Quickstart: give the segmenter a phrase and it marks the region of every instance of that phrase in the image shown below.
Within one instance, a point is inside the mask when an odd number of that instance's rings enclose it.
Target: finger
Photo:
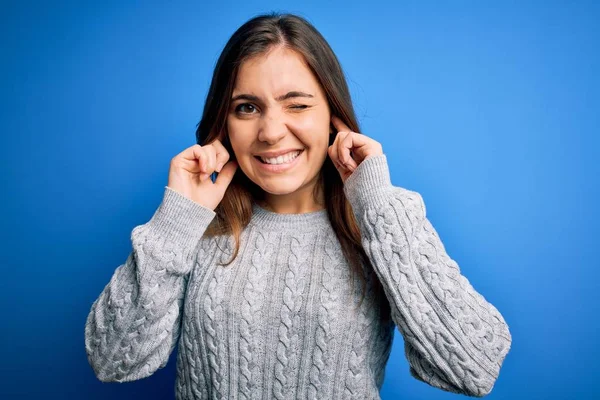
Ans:
[[[197,144],[192,146],[185,150],[179,155],[183,160],[185,165],[191,165],[192,167],[188,169],[191,172],[200,174],[199,177],[201,182],[205,180],[210,176],[210,172],[208,164],[210,157],[207,153],[207,146],[201,146]]]
[[[186,161],[196,161],[199,159],[199,155],[202,148],[202,146],[201,146],[197,144],[194,145],[189,147],[184,150],[175,157],[175,158],[179,158]]]
[[[232,180],[238,167],[237,161],[233,160],[224,165],[217,177],[215,181],[215,185],[221,187],[223,191],[226,189]]]
[[[229,161],[230,157],[229,153],[220,141],[217,139],[210,144],[215,148],[216,154],[216,165],[215,169],[217,172],[221,172],[222,167]]]
[[[210,176],[214,171],[214,167],[211,166],[215,163],[211,160],[215,158],[214,157],[213,153],[210,149],[210,146],[204,146],[202,154],[202,161],[200,161],[200,182],[204,182],[206,180],[210,178]]]
[[[340,174],[343,174],[347,169],[346,167],[341,164],[339,159],[338,156],[338,146],[337,141],[333,141],[335,142],[328,148],[328,153],[331,159],[333,164]]]
[[[337,116],[333,114],[332,113],[331,119],[334,126],[336,128],[338,132],[347,131],[351,131],[351,129]]]
[[[204,150],[201,146],[196,144],[187,148],[172,159],[172,163],[185,170],[193,174],[197,174],[202,172],[202,163]]]
[[[381,153],[382,152],[380,144],[369,137],[360,133],[355,132],[352,136],[352,158],[359,163],[363,162],[367,155],[377,152]]]
[[[335,139],[332,145],[328,147],[328,154],[336,168],[338,168],[339,163],[338,156],[338,144],[339,134]]]
[[[351,148],[351,157],[358,163],[362,162],[366,158],[368,154],[374,153],[382,153],[381,145],[377,142],[365,135],[358,133],[352,133],[351,138],[352,142],[350,146]]]
[[[345,165],[346,167],[352,171],[358,166],[355,160],[351,157],[350,152],[353,147],[353,139],[354,133],[350,132],[341,134],[343,135],[338,144],[338,154],[341,164]]]
[[[198,163],[199,171],[201,173],[207,173],[209,172],[208,168],[209,156],[207,153],[207,147],[205,146],[196,145],[192,147],[194,156]]]
[[[215,171],[216,163],[216,151],[214,147],[209,145],[204,147],[207,160],[206,163],[206,173],[211,174]]]
[[[195,149],[194,152],[197,158],[198,167],[198,171],[197,171],[200,175],[200,181],[204,181],[209,175],[207,172],[206,163],[207,163],[207,159],[206,152],[204,148],[199,148],[201,149]]]

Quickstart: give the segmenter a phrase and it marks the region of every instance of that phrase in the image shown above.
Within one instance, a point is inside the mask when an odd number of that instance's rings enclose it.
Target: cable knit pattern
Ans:
[[[365,365],[368,348],[365,344],[369,345],[373,329],[373,325],[375,322],[375,313],[371,303],[372,297],[372,285],[371,281],[367,281],[366,293],[368,296],[361,306],[357,315],[356,326],[356,331],[354,334],[354,338],[351,343],[351,348],[345,382],[345,389],[343,398],[348,399],[360,399],[364,389],[362,386],[365,381],[366,370]]]
[[[214,272],[210,281],[207,294],[204,300],[204,310],[206,318],[206,322],[205,327],[207,335],[206,343],[208,350],[209,364],[211,369],[211,373],[213,393],[213,398],[221,400],[229,398],[227,393],[228,387],[227,343],[226,341],[227,333],[224,322],[226,314],[222,305],[225,294],[226,286],[232,275],[232,268],[218,265],[214,267]],[[231,253],[229,249],[232,245],[228,245],[219,260],[220,263],[226,263],[230,257]]]
[[[320,304],[317,319],[318,324],[315,334],[315,345],[313,349],[313,355],[308,392],[308,398],[313,400],[331,398],[331,385],[330,380],[334,377],[329,373],[334,369],[333,365],[334,361],[331,347],[335,332],[335,321],[332,317],[339,312],[335,307],[340,304],[339,287],[343,284],[341,270],[339,264],[341,256],[332,236],[327,236],[325,250],[325,257],[322,268],[321,282],[322,288],[319,298]]]
[[[257,356],[256,352],[260,344],[261,338],[264,333],[261,329],[260,318],[261,311],[263,307],[267,276],[270,271],[272,257],[274,253],[274,245],[265,238],[265,233],[257,231],[255,247],[251,259],[251,265],[248,271],[247,280],[243,290],[243,300],[241,311],[239,353],[240,351],[240,380],[239,393],[241,399],[258,399],[260,394],[257,388],[260,364],[256,360]]]
[[[427,218],[423,198],[419,193],[391,185],[386,157],[383,155],[366,160],[365,167],[346,181],[345,191],[352,204],[361,228],[363,245],[384,287],[392,308],[392,316],[408,344],[406,354],[411,366],[411,373],[421,380],[446,390],[480,397],[490,393],[498,376],[501,365],[510,347],[511,337],[507,324],[497,309],[483,298],[460,272],[458,264],[449,257],[435,229]]]
[[[136,380],[149,376],[157,369],[165,365],[179,335],[178,319],[189,272],[195,260],[196,254],[195,247],[205,228],[205,223],[214,217],[212,210],[194,208],[192,201],[169,191],[149,224],[138,226],[132,230],[131,239],[133,248],[124,265],[118,267],[110,281],[93,305],[85,326],[85,344],[87,356],[99,380],[122,382]],[[185,225],[183,218],[195,217],[195,223]]]
[[[183,331],[180,339],[177,364],[176,395],[177,398],[208,398],[208,387],[206,383],[207,368],[197,358],[200,353],[201,349],[199,338],[203,336],[203,332],[197,329],[193,318],[185,318],[183,321]],[[194,296],[196,292],[194,289],[200,284],[201,280],[193,274],[203,274],[206,270],[200,266],[200,262],[208,262],[215,254],[216,241],[210,240],[200,242],[196,265],[196,269],[192,273],[190,288],[188,288],[188,296]],[[195,315],[198,304],[197,299],[193,298],[186,302],[185,315]]]
[[[385,365],[386,365],[390,355],[392,342],[394,338],[394,326],[393,321],[388,324],[380,324],[377,338],[373,342],[374,346],[373,355],[371,362],[371,371],[373,375],[373,378],[377,387],[382,387],[385,376]]]
[[[419,193],[391,185],[386,155],[365,159],[345,182],[344,190],[359,224],[362,243],[374,268],[363,268],[367,281],[366,296],[359,310],[354,310],[362,293],[359,285],[352,286],[350,266],[344,257],[325,210],[302,214],[277,214],[253,204],[252,220],[242,233],[239,254],[229,266],[217,265],[229,260],[233,252],[233,238],[222,236],[211,238],[202,237],[216,213],[166,187],[162,202],[148,223],[134,227],[131,234],[132,251],[118,268],[91,307],[85,326],[85,350],[96,377],[105,382],[125,382],[145,378],[166,365],[173,350],[177,348],[177,374],[174,390],[177,399],[379,399],[396,326],[402,335],[410,376],[440,390],[480,397],[491,392],[512,342],[508,326],[499,311],[475,290],[448,253],[427,216],[424,201]],[[377,297],[374,285],[380,283],[384,290]]]
[[[274,394],[277,399],[284,400],[292,397],[292,393],[295,388],[294,382],[297,374],[298,354],[298,346],[300,338],[300,323],[303,322],[300,312],[306,286],[306,275],[309,267],[307,263],[308,256],[312,255],[310,237],[292,237],[287,273],[285,273],[280,325],[279,330],[279,342],[276,349],[277,361],[275,368]]]

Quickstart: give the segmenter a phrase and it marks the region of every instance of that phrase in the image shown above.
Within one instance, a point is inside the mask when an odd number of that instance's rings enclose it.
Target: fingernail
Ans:
[[[220,172],[223,166],[223,163],[219,163],[216,167],[216,171],[219,172]]]

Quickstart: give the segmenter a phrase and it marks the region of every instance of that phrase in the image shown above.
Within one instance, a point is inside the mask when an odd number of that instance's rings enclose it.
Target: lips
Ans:
[[[297,153],[297,155],[291,160],[287,162],[292,162],[295,158],[299,157],[303,152],[303,148],[302,150],[298,149],[300,150],[294,150],[283,153],[279,152],[279,156],[285,156],[286,155],[292,153]],[[278,156],[271,156],[269,157],[264,155],[262,156],[255,156],[260,162],[264,164],[268,164],[273,165],[263,160],[263,156],[265,158],[277,158]]]
[[[291,152],[305,150],[303,149],[285,149],[283,150],[273,151],[256,154],[255,157],[273,158],[284,155]]]
[[[301,151],[300,154],[293,159],[291,161],[279,164],[270,164],[262,161],[260,158],[255,156],[257,164],[258,169],[262,172],[268,175],[265,176],[275,176],[279,174],[284,174],[296,168],[300,164],[304,151]]]

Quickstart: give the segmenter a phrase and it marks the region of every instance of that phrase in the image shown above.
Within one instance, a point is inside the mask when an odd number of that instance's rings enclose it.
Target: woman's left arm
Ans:
[[[485,396],[492,390],[505,357],[510,349],[512,339],[508,326],[500,312],[479,293],[461,273],[458,264],[448,255],[438,234],[426,216],[426,209],[422,196],[414,191],[392,185],[386,157],[378,143],[361,134],[351,133],[338,139],[329,149],[329,153],[344,181],[344,191],[359,225],[362,244],[383,287],[391,308],[391,315],[404,339],[406,356],[413,377],[442,390],[478,397]],[[350,157],[349,148],[353,150],[355,160]],[[340,167],[343,163],[350,164],[349,168]],[[343,125],[337,120],[338,130]]]
[[[474,289],[466,277],[461,274],[458,264],[448,255],[438,234],[426,216],[426,209],[421,194],[390,184],[386,155],[378,155],[362,162],[345,182],[344,191],[353,208],[361,233],[363,246],[384,289],[392,311],[392,318],[405,339],[405,354],[409,362],[411,375],[433,386],[449,391],[480,397],[490,392],[498,376],[500,368],[511,344],[511,336],[507,324],[499,311]]]

